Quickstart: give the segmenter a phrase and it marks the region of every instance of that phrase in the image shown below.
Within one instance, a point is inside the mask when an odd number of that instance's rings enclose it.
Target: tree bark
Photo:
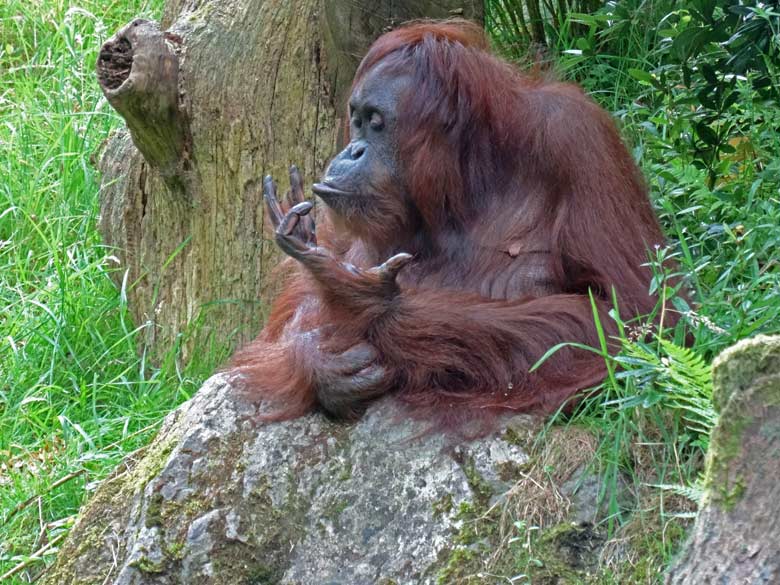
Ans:
[[[142,342],[154,357],[163,355],[173,344],[181,344],[185,361],[196,346],[199,352],[227,349],[254,336],[261,327],[268,301],[277,286],[269,274],[276,261],[275,247],[263,235],[263,211],[260,185],[263,176],[286,177],[288,164],[297,163],[306,182],[320,174],[339,144],[345,100],[358,61],[371,42],[384,31],[411,18],[461,16],[481,21],[483,4],[476,0],[401,1],[309,0],[167,0],[161,26],[139,19],[123,28],[103,46],[97,66],[98,79],[107,99],[128,125],[108,139],[98,162],[102,174],[100,231],[120,263],[114,279],[124,290],[136,324],[145,326]]]
[[[718,357],[713,367],[716,406],[720,413],[719,421],[713,432],[707,463],[705,498],[688,545],[667,578],[667,585],[744,584],[780,584],[780,435],[780,336],[758,336],[741,342]]]
[[[528,10],[529,19],[531,27],[533,42],[542,47],[546,47],[547,45],[546,33],[544,27],[544,22],[540,5],[538,0],[526,0],[526,6]]]

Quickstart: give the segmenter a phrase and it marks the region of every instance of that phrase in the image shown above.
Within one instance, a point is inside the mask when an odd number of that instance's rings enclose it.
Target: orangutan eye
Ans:
[[[369,119],[369,124],[372,129],[376,131],[381,131],[384,127],[384,121],[382,116],[377,112],[373,112]]]

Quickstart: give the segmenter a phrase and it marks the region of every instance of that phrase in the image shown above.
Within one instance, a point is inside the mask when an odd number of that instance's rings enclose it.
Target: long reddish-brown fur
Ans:
[[[649,294],[648,250],[664,241],[641,176],[609,116],[574,85],[523,74],[488,52],[485,39],[478,26],[462,22],[413,24],[385,34],[371,48],[357,71],[355,85],[378,64],[412,75],[413,93],[401,108],[399,156],[415,211],[412,215],[390,194],[349,229],[325,213],[319,215],[318,242],[357,267],[370,268],[398,252],[414,253],[415,261],[399,274],[400,296],[385,304],[363,294],[349,272],[336,270],[326,279],[314,280],[292,260],[289,279],[260,337],[238,353],[231,364],[250,389],[272,405],[272,418],[296,417],[316,407],[315,375],[330,351],[341,351],[362,340],[373,345],[389,374],[386,388],[417,413],[434,416],[442,424],[455,427],[466,417],[490,418],[503,411],[553,411],[579,390],[598,384],[605,376],[604,360],[594,353],[567,347],[557,352],[532,374],[528,370],[549,348],[565,341],[599,346],[589,291],[593,293],[606,335],[616,332],[610,312],[613,286],[623,319],[652,312],[658,300]],[[542,274],[544,283],[528,284]]]

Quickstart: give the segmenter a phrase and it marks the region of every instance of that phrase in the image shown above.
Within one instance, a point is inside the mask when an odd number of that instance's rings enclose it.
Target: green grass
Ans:
[[[108,276],[115,266],[111,250],[102,245],[96,229],[98,209],[98,179],[90,158],[119,119],[107,105],[95,81],[94,66],[99,45],[124,23],[138,15],[158,16],[161,0],[83,0],[75,1],[3,0],[0,4],[0,576],[63,533],[93,487],[127,453],[147,441],[165,414],[192,394],[215,364],[197,363],[180,372],[173,354],[162,368],[155,368],[136,353],[136,330],[125,307],[124,299]],[[44,564],[34,558],[25,569],[7,582],[29,582]]]

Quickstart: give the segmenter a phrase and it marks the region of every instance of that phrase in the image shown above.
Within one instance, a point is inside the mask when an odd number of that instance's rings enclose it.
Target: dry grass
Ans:
[[[535,442],[536,447],[531,449],[531,458],[526,468],[519,471],[520,477],[508,493],[487,512],[486,517],[500,508],[499,541],[487,565],[492,568],[507,551],[511,540],[516,535],[515,522],[522,521],[526,526],[541,530],[564,522],[570,516],[572,505],[571,499],[562,491],[562,486],[593,461],[598,443],[595,437],[584,429],[572,427],[556,427],[550,429]],[[530,539],[530,530],[525,537]]]

